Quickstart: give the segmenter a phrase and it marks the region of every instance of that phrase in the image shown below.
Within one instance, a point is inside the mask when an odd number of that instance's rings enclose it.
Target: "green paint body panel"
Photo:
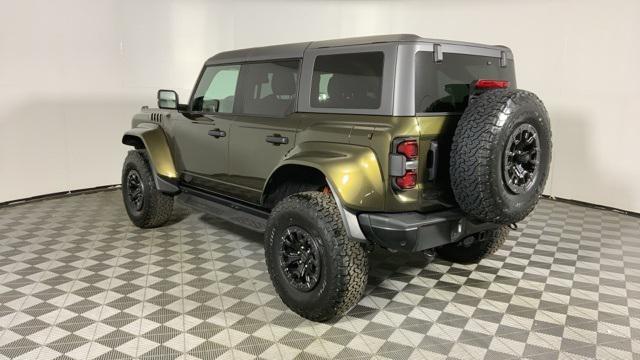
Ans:
[[[228,181],[236,186],[235,196],[241,199],[255,203],[259,203],[262,197],[263,189],[273,170],[294,146],[296,142],[296,134],[299,121],[295,116],[290,116],[279,118],[252,116],[236,116],[231,127],[231,138],[229,146],[229,172]],[[275,144],[266,142],[266,136],[278,135],[288,138],[288,144]]]
[[[158,174],[187,182],[192,185],[258,205],[262,204],[269,179],[278,169],[287,165],[301,165],[321,171],[346,208],[356,211],[381,212],[428,211],[447,207],[446,197],[436,183],[427,182],[425,175],[427,156],[419,156],[418,185],[414,189],[399,191],[390,186],[389,158],[394,138],[413,137],[419,140],[420,154],[424,154],[432,141],[457,121],[457,116],[432,116],[410,117],[309,113],[295,113],[279,118],[237,115],[187,115],[175,110],[157,110],[144,110],[133,118],[133,129],[126,133],[142,138]],[[288,144],[275,145],[265,141],[265,136],[276,135],[288,137]],[[226,136],[218,138],[208,135],[209,130],[226,131]]]
[[[156,173],[161,176],[172,179],[178,176],[171,150],[169,147],[167,139],[163,130],[159,125],[151,123],[139,122],[134,121],[134,127],[123,134],[125,137],[129,136],[137,138],[141,140],[148,152],[150,160]]]
[[[355,210],[365,210],[380,209],[384,207],[384,181],[376,154],[370,148],[356,145],[310,141],[297,145],[289,156],[280,162],[280,166],[291,164],[309,166],[322,172],[344,205]]]

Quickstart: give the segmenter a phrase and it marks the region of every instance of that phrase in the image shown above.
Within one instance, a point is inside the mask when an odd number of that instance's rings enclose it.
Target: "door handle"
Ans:
[[[208,133],[209,136],[212,136],[216,138],[224,137],[226,136],[226,132],[217,128],[218,129],[209,130]]]
[[[273,144],[277,146],[283,144],[288,144],[289,140],[288,137],[282,136],[278,134],[274,134],[266,137],[266,142],[272,143]]]

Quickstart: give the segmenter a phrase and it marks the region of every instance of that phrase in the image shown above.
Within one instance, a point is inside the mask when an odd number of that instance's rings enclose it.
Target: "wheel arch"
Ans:
[[[265,184],[262,194],[262,201],[263,205],[267,205],[270,196],[271,196],[276,192],[279,187],[286,183],[306,183],[320,190],[327,185],[327,180],[325,174],[319,169],[308,164],[292,163],[284,163],[273,171]]]
[[[144,142],[141,137],[138,136],[125,133],[122,138],[122,142],[124,145],[128,145],[133,147],[137,150],[141,150],[146,148]]]
[[[122,138],[122,143],[133,147],[137,150],[146,150],[151,169],[153,173],[158,190],[169,193],[174,193],[178,191],[176,184],[178,175],[172,155],[165,133],[158,124],[142,123],[136,127],[125,132]]]
[[[278,184],[278,180],[290,171],[303,170],[303,174],[308,174],[311,179],[317,179],[321,176],[342,205],[353,210],[374,210],[381,211],[384,207],[384,193],[385,185],[378,160],[374,152],[370,148],[347,144],[331,144],[320,142],[308,142],[296,146],[280,164],[270,174],[263,190],[263,196],[271,189]]]

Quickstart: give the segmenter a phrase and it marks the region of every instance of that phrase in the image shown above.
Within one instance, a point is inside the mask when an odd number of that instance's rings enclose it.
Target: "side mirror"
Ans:
[[[211,99],[213,100],[208,100],[204,101],[203,111],[206,112],[211,113],[215,113],[219,111],[220,101],[217,99]]]
[[[192,111],[196,112],[209,113],[215,113],[219,111],[220,101],[217,99],[211,99],[205,100],[203,96],[201,96],[193,99]]]
[[[162,109],[177,109],[179,101],[178,95],[175,91],[171,90],[159,90],[157,95],[158,103],[158,107]]]

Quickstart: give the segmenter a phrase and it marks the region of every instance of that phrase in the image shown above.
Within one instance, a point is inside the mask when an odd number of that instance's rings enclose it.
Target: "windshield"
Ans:
[[[421,51],[416,53],[415,86],[415,95],[416,113],[441,112],[462,112],[467,105],[469,93],[469,87],[472,81],[480,79],[509,80],[515,87],[515,77],[513,60],[508,60],[506,67],[501,67],[499,58],[488,57],[475,55],[448,53],[444,53],[442,63],[435,63],[433,52]]]

